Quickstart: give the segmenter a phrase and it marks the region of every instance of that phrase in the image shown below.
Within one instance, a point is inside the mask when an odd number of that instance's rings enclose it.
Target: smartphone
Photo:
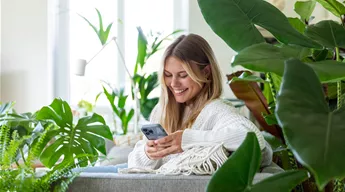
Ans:
[[[146,136],[148,140],[154,140],[162,138],[168,135],[164,129],[160,124],[146,124],[141,127],[141,130],[145,136]]]

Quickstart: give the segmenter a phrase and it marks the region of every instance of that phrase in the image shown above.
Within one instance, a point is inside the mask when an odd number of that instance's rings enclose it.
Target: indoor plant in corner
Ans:
[[[67,102],[60,99],[55,99],[51,105],[44,107],[36,113],[27,113],[19,114],[14,111],[11,103],[1,105],[0,110],[0,176],[1,180],[0,184],[0,188],[9,191],[66,191],[70,182],[79,174],[71,170],[76,167],[83,167],[94,164],[98,158],[98,151],[105,154],[105,142],[103,138],[112,139],[111,132],[101,116],[95,114],[81,118],[75,126],[73,123],[73,118],[71,110]],[[34,167],[43,166],[50,168],[48,171],[38,173]]]
[[[336,179],[345,179],[345,166],[342,160],[345,159],[345,149],[341,143],[345,135],[343,129],[344,121],[339,117],[343,115],[345,109],[343,105],[344,91],[341,80],[345,79],[345,65],[342,51],[345,47],[345,32],[344,23],[345,7],[343,3],[335,0],[323,0],[296,2],[295,9],[301,18],[288,18],[276,8],[263,0],[198,0],[199,6],[206,21],[215,33],[221,37],[237,54],[231,65],[241,65],[254,71],[265,72],[267,79],[272,86],[273,99],[276,105],[275,116],[283,131],[283,135],[288,147],[301,165],[300,169],[307,170],[319,189],[312,188],[304,189],[315,191],[320,190],[333,191],[340,187],[342,191],[345,185],[332,182]],[[337,21],[325,20],[312,25],[310,19],[316,3],[319,3],[332,14],[339,18]],[[274,45],[267,44],[255,25],[259,26],[267,30],[278,40],[278,44]],[[334,111],[328,101],[330,94],[328,90],[330,83],[336,84],[337,96],[337,105]],[[279,175],[266,179],[272,184],[267,186],[266,191],[271,191],[273,186],[279,184],[274,180]],[[231,184],[245,186],[236,191],[249,191],[251,184],[244,185],[238,181]],[[283,179],[288,182],[294,179],[293,175],[286,174]],[[225,175],[221,177],[216,174],[214,180],[223,180]],[[286,187],[283,191],[289,191]]]

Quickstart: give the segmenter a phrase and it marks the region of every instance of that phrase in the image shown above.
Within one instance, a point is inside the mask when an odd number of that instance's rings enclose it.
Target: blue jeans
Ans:
[[[83,168],[76,168],[72,170],[75,172],[92,173],[118,173],[118,168],[126,168],[128,167],[127,163],[123,163],[123,164],[112,165],[104,166],[98,166]]]

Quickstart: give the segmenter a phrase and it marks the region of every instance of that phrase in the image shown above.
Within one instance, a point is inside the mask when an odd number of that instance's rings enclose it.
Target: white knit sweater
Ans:
[[[231,103],[221,99],[216,99],[205,106],[190,129],[184,130],[182,137],[182,142],[181,146],[184,151],[190,144],[201,143],[223,143],[224,147],[229,151],[235,151],[242,143],[246,136],[247,132],[255,132],[258,139],[261,150],[265,149],[265,141],[259,129],[249,120],[238,113],[237,109],[233,107]],[[128,155],[128,167],[140,167],[152,169],[156,169],[178,155],[178,154],[169,155],[159,160],[152,160],[148,158],[144,150],[146,140],[142,140],[137,142],[133,151]],[[150,123],[159,123],[160,113],[157,109],[152,111]]]

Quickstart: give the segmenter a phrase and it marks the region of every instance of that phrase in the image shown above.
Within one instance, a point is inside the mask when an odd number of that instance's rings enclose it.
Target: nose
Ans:
[[[172,77],[171,83],[171,87],[176,87],[180,86],[180,82],[179,82],[178,78],[174,77]]]

